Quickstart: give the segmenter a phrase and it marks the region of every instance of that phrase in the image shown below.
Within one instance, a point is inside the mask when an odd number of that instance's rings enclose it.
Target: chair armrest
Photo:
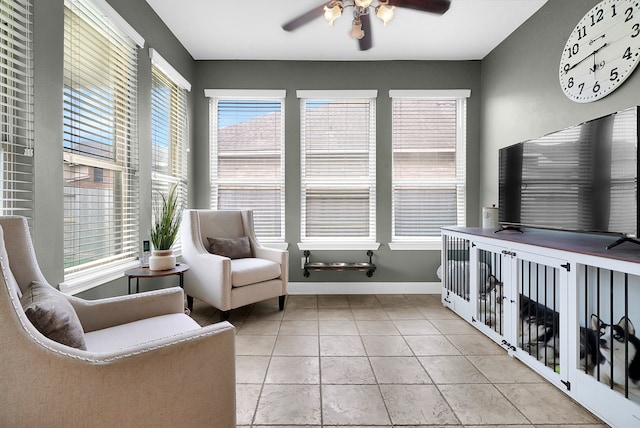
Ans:
[[[184,279],[184,285],[185,293],[191,296],[205,301],[214,306],[223,310],[230,308],[231,302],[231,261],[229,258],[213,254],[206,251],[197,251],[191,248],[187,251],[183,251],[183,260],[189,264],[190,268]]]
[[[255,248],[255,257],[268,260],[281,264],[281,278],[284,284],[284,290],[286,293],[286,283],[288,282],[289,264],[289,255],[288,251],[264,247],[260,246]]]
[[[70,296],[66,297],[74,308],[85,332],[93,331],[156,316],[184,312],[184,294],[182,289],[178,287],[164,289],[130,295],[94,300],[86,300]]]
[[[272,261],[281,264],[285,263],[286,257],[288,253],[287,251],[277,249],[273,248],[264,247],[260,246],[255,248],[255,257]]]

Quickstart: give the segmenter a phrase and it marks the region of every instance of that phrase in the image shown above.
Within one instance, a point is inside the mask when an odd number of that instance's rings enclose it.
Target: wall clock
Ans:
[[[575,102],[584,103],[599,100],[612,92],[618,87],[632,74],[640,59],[640,0],[603,0],[586,13],[576,26],[569,37],[562,53],[559,69],[559,78],[561,86],[566,96]]]

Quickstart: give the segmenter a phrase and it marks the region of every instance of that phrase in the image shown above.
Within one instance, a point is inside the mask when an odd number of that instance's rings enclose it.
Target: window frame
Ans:
[[[260,236],[259,227],[256,227],[256,236],[260,242],[266,246],[283,249],[287,248],[286,238],[285,217],[285,112],[286,90],[240,89],[205,89],[205,96],[209,98],[210,142],[209,158],[210,172],[210,209],[220,209],[218,205],[219,184],[222,183],[228,186],[241,186],[263,185],[267,183],[273,186],[280,195],[279,212],[274,219],[273,228],[280,231],[280,236]],[[255,178],[249,179],[240,179],[236,178],[222,181],[218,178],[218,106],[219,101],[256,102],[270,102],[279,103],[280,107],[279,158],[280,169],[274,178],[267,180]],[[254,222],[260,222],[260,213],[254,209]]]
[[[119,237],[118,242],[107,250],[101,249],[97,256],[88,261],[80,261],[64,267],[64,280],[60,285],[61,290],[72,295],[122,277],[123,270],[138,265],[137,257],[139,252],[139,202],[138,153],[139,135],[137,111],[138,105],[138,48],[144,47],[144,39],[104,0],[64,0],[65,12],[65,97],[63,104],[65,129],[62,148],[64,169],[83,164],[86,169],[97,168],[110,170],[120,178],[112,184],[110,196],[118,196],[109,210],[115,220],[109,232]],[[90,76],[104,76],[104,70],[97,72],[98,65],[90,65],[92,59],[74,53],[82,39],[77,30],[68,26],[71,21],[82,27],[82,31],[95,32],[110,43],[109,48],[127,58],[122,74],[114,73],[118,82],[127,82],[126,96],[118,92],[108,95],[113,88],[102,81],[84,80],[70,71],[78,69],[78,64],[83,64]],[[83,147],[82,126],[87,129],[102,121],[107,129],[113,129],[105,148],[110,147],[111,154],[104,152],[100,155],[78,149]],[[105,119],[88,106],[95,101],[125,120],[116,127],[114,118]],[[76,261],[81,249],[76,243],[68,247],[65,239],[65,255],[70,248],[72,256]],[[97,118],[89,119],[76,109],[87,109]],[[79,189],[78,185],[70,186],[63,184],[64,192]],[[68,211],[74,208],[65,205],[65,224]],[[83,146],[91,149],[101,137],[97,137],[96,142]],[[93,54],[96,50],[86,49]]]
[[[377,250],[380,244],[376,242],[377,230],[377,182],[376,159],[377,90],[298,90],[297,94],[300,104],[300,195],[301,199],[300,230],[300,241],[297,246],[301,250]],[[367,147],[367,166],[368,174],[356,180],[358,187],[368,186],[368,236],[356,238],[352,236],[348,237],[337,236],[315,237],[307,236],[307,190],[310,186],[318,188],[323,187],[327,188],[334,187],[345,189],[352,186],[345,186],[340,178],[320,179],[306,176],[307,164],[307,143],[306,126],[307,102],[318,103],[323,101],[339,103],[353,101],[361,104],[368,103],[369,115],[367,123],[369,135]]]
[[[439,250],[441,246],[441,236],[396,236],[396,221],[397,215],[395,190],[398,183],[408,184],[427,187],[445,184],[456,186],[456,226],[466,226],[466,206],[467,202],[466,191],[467,187],[466,178],[466,167],[467,99],[471,96],[471,91],[466,89],[459,89],[455,90],[390,90],[389,95],[391,99],[392,117],[392,143],[391,208],[392,215],[391,224],[391,240],[389,244],[390,250]],[[394,172],[396,151],[394,142],[395,136],[395,124],[393,118],[394,101],[407,100],[456,100],[456,134],[455,161],[456,175],[455,179],[444,179],[396,180]]]
[[[157,207],[161,202],[160,194],[158,189],[163,189],[163,193],[168,197],[168,191],[173,185],[177,185],[177,193],[180,210],[187,208],[188,200],[188,166],[189,138],[189,115],[187,93],[191,91],[191,84],[154,49],[150,47],[149,51],[151,62],[151,130],[152,162],[151,169],[152,207]],[[167,143],[168,163],[167,172],[156,170],[156,164],[160,143]],[[168,111],[167,137],[161,141],[156,128],[162,127],[161,119],[156,116]],[[167,90],[168,104],[162,104],[163,111],[158,110],[159,104],[165,101],[161,95],[154,93],[157,83]],[[179,234],[172,247],[173,252],[177,256],[181,255],[181,245]],[[152,209],[152,225],[154,220],[156,209]]]

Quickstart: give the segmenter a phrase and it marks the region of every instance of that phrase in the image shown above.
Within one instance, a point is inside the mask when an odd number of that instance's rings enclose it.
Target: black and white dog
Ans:
[[[579,368],[584,371],[592,375],[594,367],[598,365],[603,358],[599,351],[599,347],[598,343],[599,339],[599,332],[590,326],[589,328],[585,327],[580,327],[579,334],[580,334],[579,341],[580,345],[579,354],[580,363]]]
[[[624,389],[628,377],[628,387],[637,390],[640,386],[640,340],[635,335],[635,329],[628,317],[622,317],[617,325],[610,325],[603,322],[595,315],[591,315],[592,329],[598,333],[598,348],[593,375],[602,382],[611,386]]]

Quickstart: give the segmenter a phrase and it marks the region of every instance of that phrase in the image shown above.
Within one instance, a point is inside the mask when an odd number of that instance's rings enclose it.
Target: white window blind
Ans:
[[[422,96],[418,90],[408,93],[391,91],[392,103],[393,188],[392,241],[397,242],[413,242],[439,239],[441,226],[465,224],[465,185],[466,97],[439,91],[434,93],[429,91]]]
[[[155,53],[152,57],[152,72],[151,109],[152,173],[152,198],[153,214],[162,201],[161,195],[167,196],[172,187],[176,186],[180,209],[184,209],[187,205],[187,178],[188,169],[187,165],[188,129],[187,89],[177,83],[154,64],[159,56]],[[173,246],[173,251],[179,255],[181,247],[179,237]]]
[[[375,143],[376,91],[298,91],[301,101],[301,242],[373,242],[376,238],[376,182]]]
[[[32,5],[30,0],[0,0],[0,75],[0,174],[0,190],[2,194],[0,201],[1,215],[23,215],[32,223],[34,187],[33,176],[33,106]]]
[[[137,175],[138,163],[137,82],[137,47],[129,32],[122,29],[111,19],[114,12],[104,10],[105,4],[101,1],[94,3],[88,0],[65,0],[64,33],[64,95],[63,99],[64,149],[64,179],[65,281],[69,281],[77,274],[88,274],[110,269],[115,264],[134,260],[139,250],[138,234],[139,186]]]
[[[246,209],[253,210],[256,235],[263,242],[284,242],[285,237],[284,216],[285,181],[284,172],[284,103],[285,91],[225,91],[207,90],[205,95],[210,96],[211,136],[210,172],[211,176],[211,208],[223,210]]]

